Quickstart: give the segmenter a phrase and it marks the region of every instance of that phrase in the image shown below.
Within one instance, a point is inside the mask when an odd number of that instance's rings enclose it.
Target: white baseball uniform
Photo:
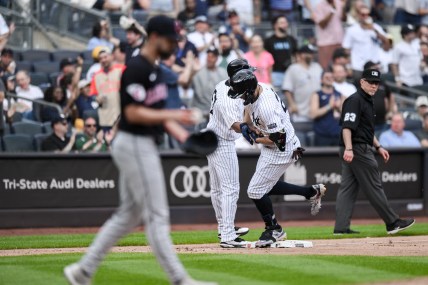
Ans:
[[[251,180],[247,191],[250,199],[259,199],[269,192],[291,164],[295,162],[292,156],[293,150],[301,146],[299,140],[295,134],[294,128],[291,123],[289,114],[284,104],[270,85],[259,83],[262,89],[261,93],[255,102],[246,106],[246,112],[248,112],[255,127],[263,133],[267,135],[271,133],[282,132],[286,132],[286,140],[285,151],[281,152],[276,145],[270,146],[263,145],[257,164],[256,170]]]
[[[210,116],[207,128],[215,132],[218,137],[218,147],[215,152],[207,156],[210,176],[211,198],[218,224],[218,230],[221,235],[221,242],[231,241],[237,238],[234,228],[234,223],[240,187],[239,180],[239,165],[234,142],[240,135],[230,128],[236,122],[242,122],[244,109],[241,101],[229,98],[227,94],[229,89],[225,80],[217,84],[213,93],[210,112]]]

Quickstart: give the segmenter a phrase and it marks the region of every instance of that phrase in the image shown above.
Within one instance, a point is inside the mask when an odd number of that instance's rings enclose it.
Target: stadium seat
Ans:
[[[52,52],[52,56],[53,60],[59,62],[63,59],[65,58],[69,58],[76,59],[79,55],[80,57],[81,53],[80,51],[68,50],[59,50]]]
[[[383,73],[385,74],[381,74],[383,75],[381,76],[384,81],[386,81],[395,82],[395,78],[393,73]]]
[[[47,50],[27,50],[21,52],[21,61],[28,61],[32,62],[43,61],[50,61],[51,59],[51,52]]]
[[[49,121],[44,122],[42,123],[43,127],[43,132],[47,134],[51,134],[52,133],[52,129],[51,122]]]
[[[30,73],[31,80],[31,84],[33,85],[40,86],[38,85],[50,84],[50,81],[46,73],[42,73],[34,72],[32,73]]]
[[[133,18],[139,23],[146,23],[148,19],[149,15],[150,14],[146,11],[140,10],[134,10],[132,13],[132,18]]]
[[[93,64],[93,62],[88,61],[84,61],[84,62],[82,66],[82,73],[87,73],[89,69]]]
[[[112,26],[117,25],[119,25],[120,17],[124,14],[121,12],[111,12],[109,13],[108,14],[108,15],[110,19],[110,23]]]
[[[296,131],[307,132],[312,131],[313,129],[313,123],[311,122],[292,122],[292,124],[294,127]]]
[[[51,134],[37,134],[35,135],[34,136],[34,141],[35,147],[37,151],[41,151],[42,142]]]
[[[126,41],[126,31],[120,27],[112,27],[112,35],[116,38],[117,38],[121,41]]]
[[[26,61],[17,61],[16,64],[17,70],[20,71],[24,70],[25,71],[32,72],[33,70],[33,66],[32,62]]]
[[[295,134],[298,138],[302,146],[307,146],[308,144],[307,145],[307,140],[305,132],[301,131],[297,131],[296,129]]]
[[[414,131],[422,130],[422,122],[421,120],[407,119],[405,121],[405,130]]]
[[[60,70],[60,66],[59,62],[53,61],[45,61],[41,62],[37,62],[33,64],[33,66],[34,72],[43,73],[50,73],[57,72]]]
[[[81,51],[81,55],[85,61],[93,62],[91,61],[93,61],[92,54],[92,50],[86,50],[82,52]]]
[[[3,136],[3,142],[4,150],[7,152],[25,152],[34,151],[35,149],[33,141],[33,136],[22,134],[11,134]]]
[[[49,81],[54,87],[57,83],[57,79],[60,74],[60,72],[52,72],[54,73],[50,73],[49,76]]]
[[[12,124],[12,129],[13,127],[14,134],[22,134],[33,135],[41,133],[43,133],[44,129],[43,128],[43,124],[42,124],[38,122],[26,121],[20,121],[22,122],[17,122]]]

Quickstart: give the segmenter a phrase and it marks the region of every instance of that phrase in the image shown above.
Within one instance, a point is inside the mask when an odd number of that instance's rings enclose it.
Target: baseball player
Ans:
[[[238,248],[247,246],[247,242],[239,237],[248,233],[250,229],[243,227],[235,227],[234,222],[240,190],[238,160],[234,142],[240,135],[241,130],[240,125],[243,120],[244,109],[242,103],[227,96],[229,88],[229,80],[223,80],[216,85],[212,98],[209,121],[206,129],[214,130],[218,138],[218,146],[216,151],[207,156],[210,177],[211,197],[212,202],[218,224],[219,239],[221,239],[220,246],[226,248]],[[229,79],[238,71],[244,69],[252,69],[245,59],[235,59],[228,64],[227,69]]]
[[[216,284],[193,280],[187,273],[174,250],[170,236],[169,212],[164,178],[161,163],[156,144],[156,138],[162,136],[162,127],[180,141],[186,141],[189,134],[179,123],[188,124],[194,124],[194,114],[189,110],[162,110],[167,96],[167,88],[162,79],[161,71],[155,63],[159,58],[168,58],[175,50],[178,37],[175,20],[159,14],[150,19],[147,26],[147,41],[142,48],[140,54],[130,59],[122,76],[120,93],[122,118],[119,123],[119,130],[112,146],[112,153],[113,159],[119,170],[119,184],[120,204],[116,212],[103,226],[87,252],[80,261],[64,268],[64,274],[69,283],[73,285],[84,285],[89,284],[100,263],[112,246],[122,237],[144,221],[148,239],[155,255],[162,267],[166,272],[171,284],[188,285],[203,285]]]
[[[248,118],[247,120],[250,134],[249,138],[254,142],[264,144],[254,173],[247,190],[249,198],[253,200],[265,223],[265,230],[256,243],[256,247],[265,247],[275,242],[286,239],[286,234],[276,220],[271,201],[269,195],[277,195],[296,194],[304,196],[310,201],[312,214],[317,214],[321,206],[321,198],[325,193],[326,189],[324,185],[320,184],[304,187],[278,181],[288,167],[302,156],[304,149],[300,147],[300,141],[295,135],[294,129],[290,121],[289,113],[280,98],[270,86],[258,82],[251,70],[239,70],[230,81],[230,88],[227,95],[232,99],[240,98],[244,100],[245,111]],[[254,133],[261,137],[255,138]]]

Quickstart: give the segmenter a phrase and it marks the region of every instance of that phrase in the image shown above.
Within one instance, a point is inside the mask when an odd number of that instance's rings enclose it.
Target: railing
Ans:
[[[48,102],[42,99],[31,99],[17,95],[14,93],[10,92],[6,92],[5,100],[8,100],[8,105],[11,106],[11,99],[20,99],[35,103],[40,105],[45,106],[52,107],[56,109],[60,115],[63,115],[63,111],[60,105],[56,104],[57,103]]]

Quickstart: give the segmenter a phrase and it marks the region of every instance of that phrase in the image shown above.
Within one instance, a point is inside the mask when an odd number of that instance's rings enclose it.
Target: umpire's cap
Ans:
[[[362,79],[363,79],[370,82],[380,82],[381,80],[381,74],[379,70],[375,69],[365,69],[362,74],[361,80]]]
[[[248,94],[252,95],[256,89],[258,84],[256,77],[250,69],[244,69],[239,71],[234,75],[233,76],[230,81],[230,88],[228,92],[228,96],[233,99],[239,98],[247,94]]]

